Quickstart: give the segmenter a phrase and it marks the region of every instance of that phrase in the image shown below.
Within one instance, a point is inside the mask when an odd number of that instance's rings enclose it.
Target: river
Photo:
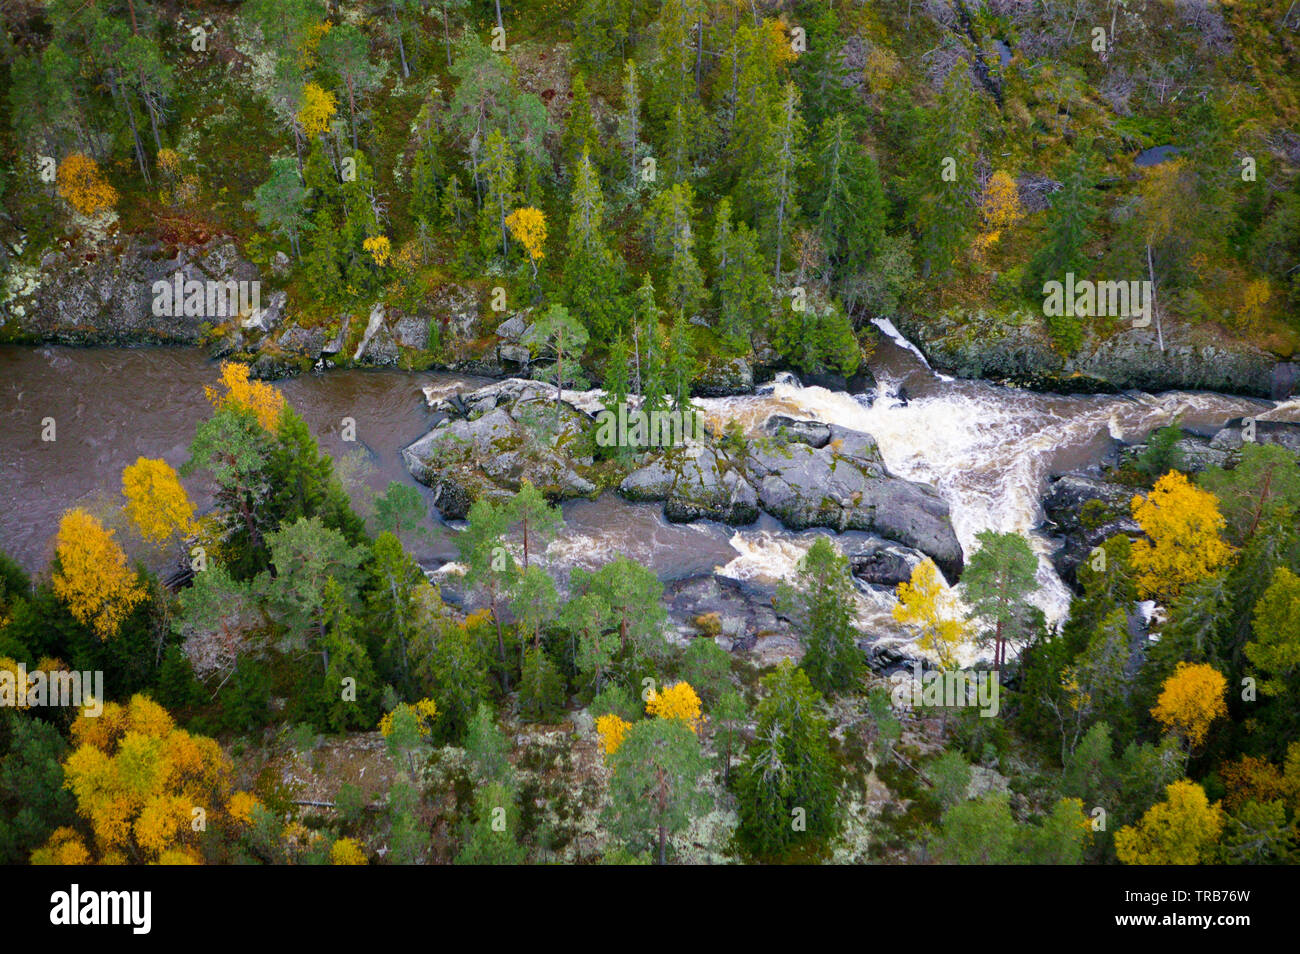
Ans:
[[[856,395],[801,385],[786,375],[754,395],[699,400],[703,412],[714,425],[735,419],[754,433],[773,412],[836,423],[873,434],[889,469],[901,477],[933,484],[948,501],[959,540],[969,556],[981,529],[1026,532],[1040,556],[1038,601],[1050,619],[1061,619],[1070,597],[1048,560],[1054,542],[1036,530],[1042,521],[1040,498],[1050,476],[1098,462],[1121,440],[1132,442],[1178,417],[1185,428],[1209,432],[1242,415],[1300,422],[1300,400],[1279,404],[1209,393],[1054,396],[935,375],[889,326],[871,365],[878,383],[874,393]],[[133,557],[148,555],[120,517],[120,471],[139,456],[161,457],[179,468],[197,423],[210,411],[202,386],[216,382],[217,365],[195,348],[0,347],[0,547],[33,572],[47,565],[60,514],[70,506],[86,506],[120,528],[118,537]],[[564,504],[566,527],[548,554],[562,572],[575,565],[594,567],[620,553],[652,568],[665,581],[713,572],[765,590],[789,574],[818,531],[791,533],[769,518],[739,530],[704,521],[677,526],[665,521],[657,504],[629,504],[609,493],[596,500]],[[323,449],[335,459],[359,505],[394,479],[417,487],[401,462],[400,449],[426,432],[433,422],[421,389],[454,390],[479,386],[487,380],[446,373],[350,370],[306,375],[276,383],[305,419]],[[425,567],[434,571],[455,557],[454,532],[434,515],[413,548]],[[890,596],[862,587],[861,624],[888,635]],[[355,419],[356,443],[342,441],[344,417]],[[208,503],[201,480],[186,482],[201,507]],[[54,418],[55,441],[42,440],[43,421]]]

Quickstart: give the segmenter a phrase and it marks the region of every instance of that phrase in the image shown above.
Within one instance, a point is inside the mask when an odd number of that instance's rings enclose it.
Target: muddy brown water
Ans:
[[[717,424],[734,419],[754,433],[773,412],[837,423],[873,434],[891,472],[934,485],[951,505],[955,529],[968,555],[980,529],[1027,532],[1040,556],[1041,600],[1051,619],[1063,617],[1070,597],[1049,563],[1052,541],[1040,533],[1042,494],[1051,475],[1095,464],[1122,440],[1132,442],[1177,418],[1187,427],[1207,432],[1246,414],[1300,421],[1300,402],[1276,408],[1266,402],[1206,393],[1071,395],[1039,394],[934,375],[904,341],[885,337],[871,365],[879,386],[872,394],[852,395],[782,380],[751,395],[698,401],[707,419]],[[0,547],[32,572],[46,567],[61,512],[84,505],[119,528],[119,539],[133,557],[149,555],[121,517],[120,474],[137,457],[161,457],[177,468],[184,462],[196,424],[211,412],[203,388],[217,379],[218,365],[193,348],[83,348],[42,346],[0,348]],[[575,566],[593,568],[621,554],[650,567],[665,581],[711,572],[765,588],[791,574],[816,532],[791,533],[767,516],[748,528],[731,528],[705,521],[684,525],[669,524],[656,504],[629,504],[610,492],[594,500],[565,503],[566,526],[547,556],[561,572]],[[383,370],[350,370],[308,374],[276,383],[338,466],[359,506],[394,479],[419,488],[403,466],[400,449],[426,432],[433,422],[421,389],[451,390],[480,386],[486,379],[442,373]],[[431,507],[425,536],[410,543],[421,563],[433,571],[455,559],[454,528],[439,521],[428,488],[420,488]],[[860,620],[876,629],[888,629],[888,597],[866,592]],[[210,505],[200,478],[186,482],[200,508]],[[356,443],[342,441],[344,418],[355,420]],[[42,441],[43,421],[54,419],[56,441]]]
[[[83,506],[107,519],[133,557],[150,556],[114,512],[120,504],[121,470],[139,457],[162,458],[177,469],[185,462],[196,425],[212,411],[203,387],[217,382],[218,364],[193,348],[84,348],[43,346],[0,348],[0,547],[32,572],[47,566],[60,516],[68,507]],[[454,531],[438,519],[429,490],[415,482],[402,463],[400,449],[427,432],[433,421],[420,388],[474,388],[489,380],[465,375],[378,370],[346,370],[302,375],[275,383],[303,417],[323,450],[334,458],[355,501],[363,507],[370,492],[381,492],[393,479],[420,489],[431,504],[425,535],[409,542],[423,564],[432,568],[455,558]],[[667,523],[656,505],[628,505],[611,494],[594,501],[574,501],[565,505],[566,531],[554,546],[563,562],[594,568],[621,552],[656,569],[665,579],[707,571],[735,557],[724,528],[705,523],[690,528]],[[200,508],[211,505],[201,477],[184,481]],[[342,441],[345,417],[355,420],[355,443]],[[43,441],[44,420],[53,418],[55,441]]]

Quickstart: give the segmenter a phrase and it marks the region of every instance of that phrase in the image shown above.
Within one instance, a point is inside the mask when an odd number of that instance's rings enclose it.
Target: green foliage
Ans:
[[[773,856],[798,844],[826,839],[838,830],[836,766],[829,749],[829,726],[822,712],[822,700],[804,672],[785,661],[761,681],[766,695],[758,704],[756,735],[735,778],[740,818],[739,837],[759,856]]]
[[[562,682],[558,669],[543,649],[535,647],[525,651],[519,690],[518,710],[521,718],[530,722],[554,722],[563,710],[565,701]]]
[[[796,618],[803,632],[806,650],[801,666],[813,686],[823,693],[832,694],[850,691],[855,688],[865,668],[865,658],[857,648],[854,624],[855,592],[849,572],[848,561],[827,537],[820,536],[799,563],[794,589],[785,586],[779,594],[779,603]]]
[[[659,864],[666,864],[669,837],[684,830],[692,820],[710,810],[710,799],[697,783],[708,767],[696,735],[681,719],[655,719],[640,720],[630,728],[622,743],[610,758],[610,805],[606,818],[611,833],[632,853],[654,849]]]

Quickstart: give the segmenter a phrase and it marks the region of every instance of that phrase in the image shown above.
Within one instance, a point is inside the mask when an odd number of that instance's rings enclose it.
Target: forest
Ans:
[[[1300,419],[1224,415],[1200,430],[1173,414],[1091,463],[1089,491],[1027,523],[968,529],[945,490],[905,476],[872,435],[830,422],[725,419],[729,397],[790,384],[915,403],[930,397],[881,386],[901,331],[942,375],[1055,396],[1203,390],[1283,403],[1295,393],[1300,295],[1300,6],[1287,0],[365,0],[18,0],[0,5],[0,342],[5,348],[185,345],[212,356],[202,417],[171,460],[143,455],[95,475],[102,494],[61,507],[38,561],[0,537],[0,862],[11,865],[276,864],[1294,864],[1300,853]],[[716,611],[682,613],[677,582],[632,555],[561,568],[551,546],[569,532],[567,502],[603,494],[663,506],[667,521],[745,527],[770,519],[801,535],[791,571],[758,600],[794,648],[774,660]],[[403,452],[413,479],[360,488],[285,391],[291,378],[379,366],[420,375],[445,372],[501,379],[516,390],[432,398],[434,444]],[[592,414],[633,407],[702,421],[685,448],[599,438]],[[1132,285],[1134,310],[1044,306],[1049,283]],[[866,585],[848,532],[872,532],[908,551],[902,569]],[[922,672],[983,678],[997,704],[911,692]],[[224,310],[188,297],[182,278],[245,287]],[[75,674],[104,695],[61,706],[51,696]],[[448,529],[455,557],[427,565],[429,526]],[[1069,568],[1041,548],[1045,524],[1073,555]],[[863,623],[871,599],[886,601],[885,623]],[[1058,569],[1068,610],[1049,608]],[[19,471],[30,450],[0,443]]]

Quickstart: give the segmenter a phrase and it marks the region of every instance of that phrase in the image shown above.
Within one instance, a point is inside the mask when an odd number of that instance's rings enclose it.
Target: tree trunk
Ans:
[[[397,31],[397,39],[401,64],[404,78],[409,78],[410,74],[410,70],[405,56],[404,43],[402,36],[400,18],[395,18],[395,23]]]
[[[354,151],[358,150],[357,128],[356,124],[354,86],[352,76],[350,74],[346,80],[349,97],[349,105],[352,143]]]
[[[448,11],[445,3],[443,4],[444,22],[444,28],[445,46],[447,63],[449,70],[452,65],[452,60],[450,42],[448,16]]]
[[[1156,300],[1156,283],[1154,273],[1151,247],[1149,243],[1146,246],[1149,274],[1149,279],[1152,290],[1152,310],[1156,325],[1159,346],[1162,353],[1165,349],[1164,346],[1161,320],[1158,306]]]

